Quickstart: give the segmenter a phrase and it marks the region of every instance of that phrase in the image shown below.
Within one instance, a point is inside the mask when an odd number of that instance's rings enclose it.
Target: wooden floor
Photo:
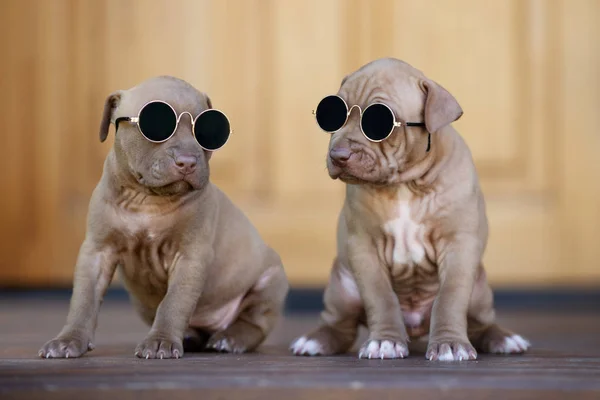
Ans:
[[[245,355],[187,354],[181,360],[140,360],[133,356],[134,347],[147,331],[127,302],[114,300],[104,304],[96,338],[97,349],[80,359],[56,360],[43,360],[36,357],[40,346],[59,331],[65,319],[67,304],[64,300],[2,300],[0,306],[0,399],[24,398],[63,399],[73,398],[90,399],[179,399],[191,397],[201,399],[265,399],[269,396],[287,400],[314,397],[318,399],[401,398],[438,399],[509,399],[600,399],[600,317],[599,313],[547,312],[508,312],[499,314],[501,321],[529,338],[535,347],[531,353],[521,356],[501,356],[481,355],[477,361],[456,363],[434,363],[424,360],[424,343],[414,344],[410,358],[403,360],[358,360],[355,354],[321,358],[293,357],[287,351],[287,346],[294,337],[313,327],[317,320],[315,315],[287,316],[258,353]]]

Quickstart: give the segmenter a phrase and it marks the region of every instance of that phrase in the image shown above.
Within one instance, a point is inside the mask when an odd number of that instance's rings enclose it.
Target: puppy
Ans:
[[[408,64],[396,59],[378,59],[364,66],[344,79],[337,95],[345,101],[349,110],[347,122],[331,136],[327,161],[329,175],[346,183],[346,199],[339,218],[337,234],[337,254],[324,295],[325,308],[321,315],[321,324],[317,329],[293,342],[290,349],[297,355],[329,355],[348,351],[355,341],[359,325],[367,325],[370,337],[359,349],[359,358],[405,358],[409,353],[407,346],[409,340],[429,336],[426,359],[443,361],[476,359],[478,351],[496,353],[521,353],[530,346],[527,340],[496,324],[492,292],[487,282],[482,260],[488,237],[488,226],[485,204],[472,158],[466,143],[450,124],[460,118],[463,112],[457,100],[445,89]],[[382,102],[394,113],[397,124],[391,125],[366,107]],[[367,136],[388,128],[392,126],[390,135],[383,140],[368,140]]]
[[[209,179],[209,162],[212,152],[201,147],[194,130],[201,124],[193,118],[212,108],[210,98],[178,78],[163,76],[150,79],[128,90],[115,92],[106,99],[100,130],[100,141],[106,140],[110,123],[118,120],[115,142],[105,161],[102,177],[93,192],[89,206],[86,234],[76,262],[73,292],[66,324],[60,333],[41,348],[39,355],[45,358],[76,358],[93,349],[94,335],[102,298],[117,268],[138,314],[152,328],[134,351],[139,358],[180,358],[184,353],[184,336],[189,350],[213,349],[219,351],[239,353],[256,349],[268,335],[281,312],[288,289],[288,284],[280,258],[261,238],[249,220]],[[165,108],[139,115],[144,104],[159,99],[172,107],[171,111]],[[142,133],[142,129],[151,135],[174,128],[169,139],[149,141]],[[204,133],[209,132],[215,124],[202,118]],[[204,137],[204,141],[210,145],[211,137]]]

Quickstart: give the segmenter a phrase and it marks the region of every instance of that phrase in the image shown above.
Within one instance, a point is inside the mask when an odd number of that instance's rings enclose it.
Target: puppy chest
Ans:
[[[144,230],[136,233],[137,234],[124,239],[125,242],[121,252],[121,263],[123,272],[127,279],[137,284],[158,287],[164,286],[168,281],[168,277],[178,258],[178,254],[177,247],[174,242],[153,232]]]
[[[403,266],[422,265],[426,258],[425,241],[425,227],[421,224],[416,223],[411,216],[411,210],[408,201],[401,201],[398,206],[396,217],[384,224],[383,229],[386,236],[386,246],[385,250],[387,261],[394,267]]]

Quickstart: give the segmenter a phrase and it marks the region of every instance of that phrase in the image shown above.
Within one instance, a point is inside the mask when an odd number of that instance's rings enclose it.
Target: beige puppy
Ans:
[[[529,347],[527,340],[495,324],[492,292],[487,282],[481,259],[489,236],[484,200],[470,151],[461,137],[450,124],[461,116],[463,112],[456,99],[443,88],[406,63],[393,59],[380,59],[366,65],[344,79],[338,94],[347,104],[350,114],[346,124],[331,136],[327,164],[330,176],[346,182],[346,199],[339,218],[337,255],[324,296],[325,310],[321,313],[322,324],[313,332],[296,340],[291,347],[296,355],[326,355],[348,351],[357,337],[357,328],[362,324],[368,326],[369,336],[358,352],[361,358],[402,358],[408,355],[408,339],[429,336],[426,358],[430,360],[459,360],[476,359],[477,352],[520,353]],[[359,124],[361,110],[376,102],[388,104],[400,123],[385,140],[374,142],[365,139]],[[405,126],[406,122],[424,122],[423,126]]]
[[[134,351],[137,356],[143,358],[178,358],[182,356],[184,334],[196,350],[211,349],[229,352],[252,351],[266,338],[281,311],[289,286],[278,254],[265,244],[249,220],[209,179],[209,158],[213,152],[204,150],[196,140],[192,128],[192,119],[212,106],[209,98],[182,80],[166,76],[150,79],[128,90],[116,92],[107,97],[100,129],[100,141],[106,140],[110,123],[121,117],[136,117],[145,103],[159,99],[174,107],[178,124],[173,136],[161,143],[151,142],[142,135],[135,122],[120,121],[113,146],[106,159],[102,176],[93,193],[89,207],[87,230],[76,264],[73,293],[66,325],[58,335],[41,348],[39,355],[46,358],[78,357],[92,349],[99,310],[103,297],[117,267],[138,314],[152,328]],[[153,122],[149,128],[159,125]]]

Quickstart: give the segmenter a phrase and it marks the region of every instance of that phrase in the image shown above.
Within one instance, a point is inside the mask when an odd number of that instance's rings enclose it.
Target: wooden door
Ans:
[[[4,0],[0,5],[2,95],[0,104],[3,144],[2,181],[0,285],[70,285],[77,250],[83,238],[88,198],[101,173],[102,161],[113,141],[99,144],[96,133],[105,96],[114,90],[129,87],[153,75],[177,75],[210,94],[214,104],[231,117],[236,135],[212,160],[213,180],[251,217],[267,241],[280,251],[293,286],[321,286],[326,280],[334,253],[335,223],[343,198],[343,184],[329,179],[325,169],[326,136],[315,125],[311,112],[320,98],[336,90],[343,76],[375,58],[389,56],[404,59],[446,87],[458,98],[466,113],[455,125],[471,147],[487,199],[491,230],[486,262],[491,281],[497,285],[599,284],[600,280],[600,245],[600,164],[595,157],[600,148],[600,3],[593,0],[422,1],[396,0],[203,0],[105,0]]]

